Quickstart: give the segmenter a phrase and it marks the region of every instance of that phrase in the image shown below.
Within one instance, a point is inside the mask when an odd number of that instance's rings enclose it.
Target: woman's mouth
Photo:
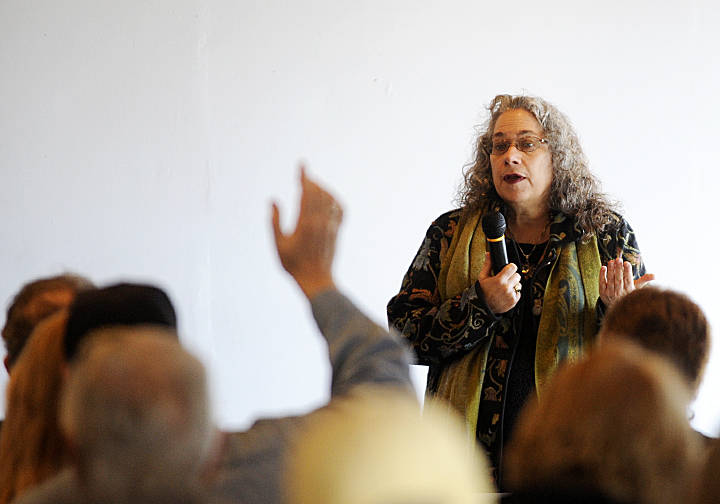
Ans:
[[[508,174],[503,177],[503,181],[510,184],[515,184],[520,182],[526,178],[526,177],[516,174],[512,173],[514,174]]]

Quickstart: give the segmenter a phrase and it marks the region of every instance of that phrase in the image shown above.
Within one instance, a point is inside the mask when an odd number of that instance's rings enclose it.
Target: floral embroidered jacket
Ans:
[[[490,348],[482,388],[476,432],[477,439],[487,451],[494,467],[500,468],[503,439],[502,429],[506,398],[504,393],[513,369],[513,358],[519,342],[530,340],[532,345],[537,337],[538,306],[541,310],[547,280],[562,248],[571,242],[579,242],[583,235],[572,219],[560,214],[554,214],[550,228],[551,237],[546,257],[536,270],[532,278],[523,279],[523,295],[529,298],[529,302],[523,303],[524,314],[519,307],[504,314],[495,315],[487,305],[478,281],[454,297],[442,302],[438,282],[441,269],[462,214],[462,209],[456,209],[441,215],[430,226],[417,254],[403,279],[400,292],[389,301],[387,308],[389,324],[404,336],[414,348],[418,364],[429,366],[427,392],[430,396],[437,391],[438,383],[444,369],[490,338]],[[612,230],[597,235],[598,250],[602,264],[619,256],[632,263],[634,276],[638,278],[645,273],[634,232],[628,223],[617,215]],[[509,398],[514,405],[522,404],[525,398]],[[598,325],[603,310],[602,303],[598,302]],[[534,319],[535,323],[517,323],[522,320]],[[520,367],[523,372],[528,372],[528,366]]]

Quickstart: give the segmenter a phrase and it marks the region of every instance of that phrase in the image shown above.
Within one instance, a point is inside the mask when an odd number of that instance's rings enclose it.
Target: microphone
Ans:
[[[504,235],[506,228],[506,223],[503,214],[499,212],[493,212],[483,216],[482,221],[482,229],[487,239],[487,243],[491,258],[491,262],[493,274],[497,275],[508,263],[506,244]]]

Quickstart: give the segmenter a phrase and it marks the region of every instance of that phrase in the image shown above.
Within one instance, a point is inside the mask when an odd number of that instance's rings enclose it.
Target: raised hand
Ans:
[[[333,197],[319,185],[306,176],[304,167],[300,167],[300,180],[302,193],[298,218],[295,228],[291,233],[284,233],[280,228],[280,218],[278,204],[272,203],[272,224],[278,255],[283,266],[294,278],[306,296],[310,299],[321,292],[334,287],[332,271],[337,234],[342,218],[342,209]]]

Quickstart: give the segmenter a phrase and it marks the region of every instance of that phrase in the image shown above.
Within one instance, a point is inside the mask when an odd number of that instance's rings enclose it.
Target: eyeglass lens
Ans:
[[[503,154],[509,150],[510,146],[515,145],[517,149],[521,151],[521,152],[530,153],[536,150],[542,143],[546,143],[546,140],[533,136],[523,136],[514,141],[502,139],[493,141],[492,146],[492,154]]]

